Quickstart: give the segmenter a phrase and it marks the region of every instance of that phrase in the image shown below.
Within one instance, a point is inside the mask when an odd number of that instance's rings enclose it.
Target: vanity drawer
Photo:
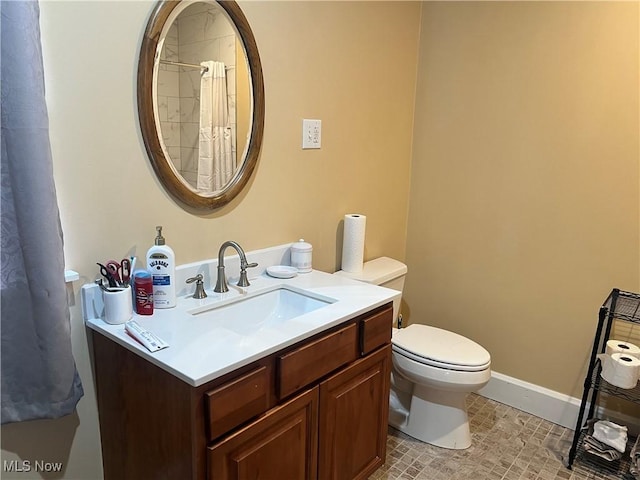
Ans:
[[[327,335],[321,337],[285,354],[278,356],[277,360],[278,366],[278,397],[281,399],[289,395],[340,367],[356,359],[359,355],[357,341],[357,325],[353,323],[347,326]]]
[[[212,440],[216,438],[255,416],[265,412],[269,407],[269,372],[266,366],[261,366],[233,380],[205,393],[205,405],[208,439]]]
[[[390,306],[376,313],[371,316],[364,319],[360,322],[360,354],[363,356],[371,352],[381,346],[391,342],[392,330],[392,326],[393,308]]]

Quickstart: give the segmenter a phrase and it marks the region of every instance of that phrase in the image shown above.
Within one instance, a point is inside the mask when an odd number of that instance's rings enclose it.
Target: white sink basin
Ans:
[[[224,305],[202,307],[187,312],[201,320],[215,322],[216,324],[241,335],[252,335],[263,329],[276,328],[283,323],[328,305],[335,302],[335,299],[319,296],[306,291],[287,287],[281,287],[249,297],[242,297]]]

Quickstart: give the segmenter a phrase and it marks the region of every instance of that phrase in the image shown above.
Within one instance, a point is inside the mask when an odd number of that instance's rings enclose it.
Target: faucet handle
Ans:
[[[249,268],[257,267],[258,263],[255,262],[251,263],[247,263],[245,262],[241,264],[241,266],[240,277],[237,286],[242,287],[246,287],[250,286],[250,284],[247,277],[246,269]]]
[[[207,295],[204,289],[203,282],[203,274],[197,274],[196,276],[188,279],[186,281],[187,284],[193,283],[195,280],[196,284],[196,288],[192,298],[201,299],[206,298]]]

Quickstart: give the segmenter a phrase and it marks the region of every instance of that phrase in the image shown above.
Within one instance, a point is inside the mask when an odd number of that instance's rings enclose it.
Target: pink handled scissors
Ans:
[[[109,260],[105,265],[105,267],[108,272],[120,287],[122,285],[121,270],[121,265],[117,262],[113,260]]]

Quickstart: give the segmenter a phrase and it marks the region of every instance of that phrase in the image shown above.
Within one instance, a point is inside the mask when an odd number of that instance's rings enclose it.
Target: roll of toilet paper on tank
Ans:
[[[612,339],[607,341],[606,346],[606,353],[610,355],[617,353],[625,353],[640,359],[640,347],[628,342]]]
[[[625,389],[634,389],[640,376],[640,359],[626,354],[615,353],[611,355],[603,354],[598,355],[602,365],[601,377],[609,383],[614,386]]]
[[[342,263],[341,267],[343,271],[351,273],[358,273],[362,271],[363,265],[365,237],[366,223],[366,216],[359,214],[348,214],[344,216],[344,225],[342,255]]]

